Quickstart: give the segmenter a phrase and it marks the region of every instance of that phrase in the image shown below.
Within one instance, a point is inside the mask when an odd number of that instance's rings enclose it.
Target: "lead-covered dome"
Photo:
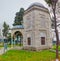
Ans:
[[[36,2],[32,4],[28,7],[31,8],[33,6],[38,6],[44,8],[46,8],[43,4]]]

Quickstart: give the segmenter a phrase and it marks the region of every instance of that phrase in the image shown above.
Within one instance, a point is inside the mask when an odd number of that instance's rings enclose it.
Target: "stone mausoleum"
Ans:
[[[14,40],[15,39],[17,34],[20,38],[20,40],[23,45],[24,49],[31,49],[35,50],[48,49],[52,47],[52,41],[51,34],[52,36],[51,31],[51,22],[50,15],[48,10],[45,6],[40,3],[34,3],[32,4],[25,10],[23,20],[24,18],[23,23],[23,25],[17,25],[13,27],[11,32],[11,36]]]

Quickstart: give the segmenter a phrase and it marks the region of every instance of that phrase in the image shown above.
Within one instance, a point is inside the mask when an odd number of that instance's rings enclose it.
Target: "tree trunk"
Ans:
[[[54,19],[55,23],[55,27],[56,39],[56,59],[58,59],[59,58],[58,53],[58,49],[59,41],[59,37],[57,27],[56,15],[55,10],[57,9],[55,8],[57,7],[53,8]],[[54,5],[56,6],[56,4]]]

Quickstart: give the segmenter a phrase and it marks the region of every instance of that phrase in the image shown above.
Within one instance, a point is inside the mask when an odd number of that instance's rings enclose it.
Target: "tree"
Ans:
[[[9,26],[8,23],[7,25],[5,21],[3,25],[3,31],[2,29],[3,35],[3,36],[7,37],[7,35],[9,31]]]
[[[54,17],[51,18],[52,23],[51,25],[53,30],[55,28],[55,24]],[[58,27],[60,26],[60,22],[59,24],[56,20],[57,24],[57,28]]]
[[[58,0],[45,0],[48,5],[52,8],[54,17],[54,25],[56,37],[57,42],[56,43],[56,59],[59,61],[58,58],[58,47],[59,39],[57,27],[56,14],[55,12],[56,8],[56,4]]]
[[[24,8],[21,8],[19,12],[16,13],[15,21],[14,22],[13,26],[18,25],[22,25],[23,23],[23,18],[24,12]]]

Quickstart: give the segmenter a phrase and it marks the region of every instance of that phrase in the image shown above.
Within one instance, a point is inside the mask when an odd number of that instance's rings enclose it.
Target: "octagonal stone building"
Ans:
[[[23,45],[25,49],[32,49],[30,48],[38,50],[44,49],[48,49],[52,47],[52,43],[51,34],[51,21],[49,12],[47,8],[40,3],[33,3],[26,11],[25,9],[24,16],[24,25],[23,23],[24,27],[24,32],[23,41]]]
[[[25,10],[23,20],[23,25],[19,25],[21,26],[17,25],[12,28],[11,35],[11,37],[14,37],[15,39],[16,35],[20,36],[21,41],[22,40],[24,50],[25,49],[38,50],[44,49],[48,49],[52,47],[52,41],[51,34],[52,36],[51,31],[51,21],[49,12],[47,8],[40,3],[36,3],[38,2],[32,4]]]

